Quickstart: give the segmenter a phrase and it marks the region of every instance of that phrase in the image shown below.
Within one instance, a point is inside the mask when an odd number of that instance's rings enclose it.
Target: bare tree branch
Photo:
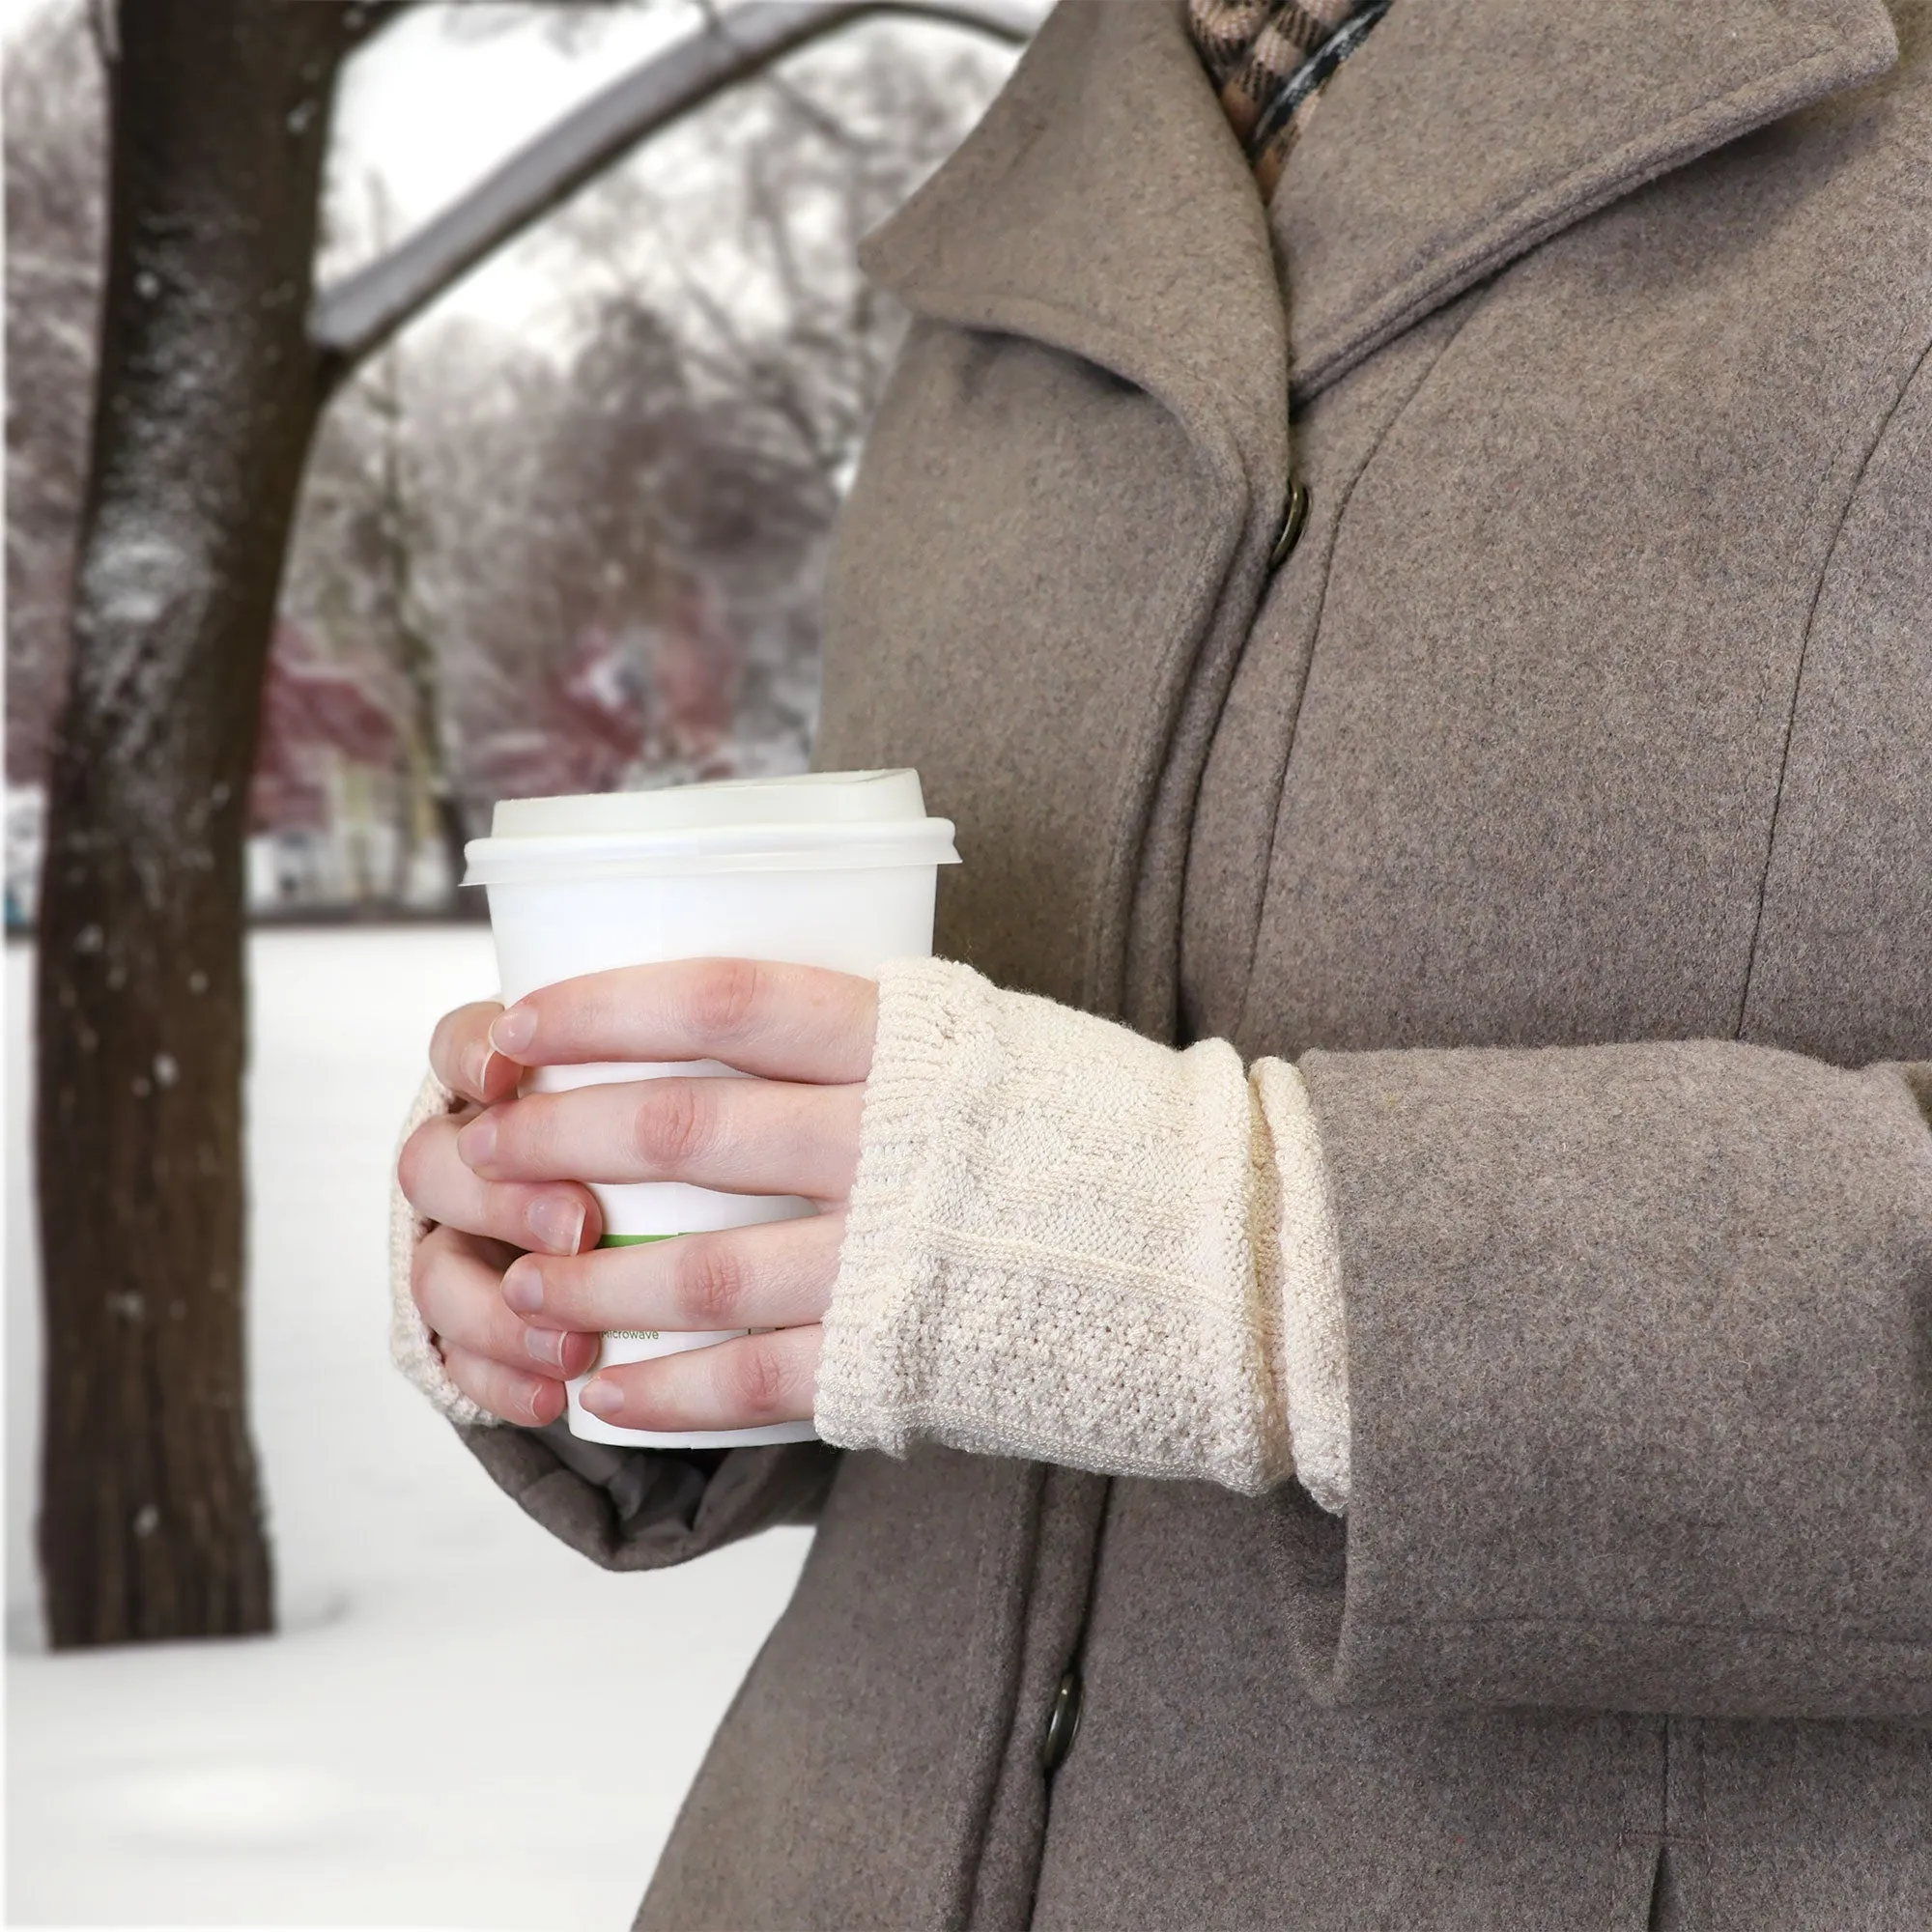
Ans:
[[[850,131],[775,71],[768,70],[763,76],[763,84],[786,102],[801,119],[827,140],[838,145],[851,145],[853,138]],[[720,9],[720,0],[696,0],[699,10],[709,27],[729,33]]]
[[[869,14],[921,16],[1017,44],[1031,37],[1037,15],[1020,0],[749,0],[598,94],[511,158],[453,206],[389,253],[318,295],[308,317],[309,340],[339,380],[465,273],[646,137],[787,53]]]
[[[768,250],[779,284],[789,308],[795,314],[805,313],[807,306],[804,280],[791,232],[780,213],[778,198],[769,176],[769,156],[753,156],[747,176],[748,223],[755,230],[762,229],[767,237]]]

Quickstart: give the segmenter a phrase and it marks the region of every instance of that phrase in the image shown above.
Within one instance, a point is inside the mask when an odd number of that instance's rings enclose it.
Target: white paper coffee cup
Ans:
[[[873,977],[887,958],[929,954],[938,866],[957,862],[951,822],[927,817],[917,773],[901,769],[702,784],[654,791],[505,801],[497,805],[490,837],[468,844],[466,884],[487,888],[503,1002],[583,973],[688,957],[739,957],[805,964]],[[607,1246],[807,1215],[811,1206],[794,1197],[738,1195],[681,1183],[590,1184],[603,1212]],[[816,1434],[809,1421],[732,1431],[662,1433],[616,1428],[582,1408],[580,1395],[587,1375],[569,1384],[569,1429],[587,1440],[653,1447],[719,1447],[809,1440]],[[537,1068],[525,1091],[555,1092],[594,1083],[676,1075],[732,1076],[732,1068],[708,1061]],[[611,1366],[721,1342],[742,1332],[607,1334],[596,1367]]]

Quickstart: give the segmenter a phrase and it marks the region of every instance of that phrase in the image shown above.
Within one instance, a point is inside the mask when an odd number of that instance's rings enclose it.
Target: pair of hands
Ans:
[[[811,1416],[820,1346],[857,1160],[864,1084],[871,1064],[878,1003],[872,980],[818,969],[735,960],[695,960],[600,973],[548,986],[508,1008],[477,1003],[444,1015],[432,1037],[431,1066],[466,1106],[418,1129],[403,1147],[397,1175],[410,1205],[437,1225],[415,1249],[412,1293],[455,1384],[485,1409],[512,1423],[540,1427],[563,1412],[566,1381],[590,1368],[604,1329],[774,1330],[600,1373],[583,1390],[583,1404],[614,1425],[657,1431],[742,1428]],[[600,1251],[601,1216],[583,1182],[685,1181],[739,1193],[804,1196],[821,1209],[815,1216]],[[526,1069],[549,1065],[717,1060],[755,1079],[666,1076],[516,1098]]]

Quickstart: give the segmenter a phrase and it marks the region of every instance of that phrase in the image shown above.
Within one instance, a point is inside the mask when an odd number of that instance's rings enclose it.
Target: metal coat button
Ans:
[[[1282,524],[1269,558],[1269,569],[1278,569],[1293,551],[1306,526],[1310,500],[1308,489],[1299,479],[1292,479]]]
[[[1041,1750],[1042,1771],[1051,1777],[1070,1752],[1079,1724],[1083,1698],[1081,1679],[1077,1670],[1069,1668],[1061,1681],[1055,1695]]]

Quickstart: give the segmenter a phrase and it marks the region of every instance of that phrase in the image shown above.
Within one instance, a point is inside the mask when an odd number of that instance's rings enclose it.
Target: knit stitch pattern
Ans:
[[[1197,1478],[1256,1494],[1293,1474],[1282,1267],[1289,1257],[1320,1287],[1340,1290],[1329,1262],[1307,1260],[1328,1228],[1296,1202],[1290,1242],[1268,1112],[1228,1043],[1210,1040],[1176,1053],[1114,1024],[1035,997],[1003,991],[957,963],[893,961],[881,975],[877,1044],[866,1096],[860,1161],[821,1352],[815,1421],[825,1440],[902,1455],[918,1440],[1133,1476]],[[1300,1356],[1320,1363],[1333,1335],[1304,1320],[1295,1334]],[[1299,1079],[1280,1066],[1274,1108],[1289,1121]],[[1332,1430],[1334,1391],[1299,1406]]]
[[[501,1419],[473,1402],[449,1378],[435,1338],[424,1321],[412,1293],[414,1251],[435,1223],[416,1213],[394,1181],[392,1165],[389,1244],[390,1273],[390,1351],[393,1360],[411,1381],[452,1422],[465,1425],[494,1425]],[[426,1076],[402,1128],[397,1149],[425,1122],[460,1109],[462,1101],[432,1073]]]
[[[1268,1133],[1257,1139],[1257,1159],[1269,1159],[1278,1202],[1278,1276],[1281,1288],[1284,1394],[1296,1474],[1317,1503],[1333,1514],[1346,1514],[1349,1499],[1350,1442],[1348,1370],[1339,1242],[1319,1134],[1307,1090],[1297,1069],[1281,1060],[1263,1059],[1249,1072]]]

